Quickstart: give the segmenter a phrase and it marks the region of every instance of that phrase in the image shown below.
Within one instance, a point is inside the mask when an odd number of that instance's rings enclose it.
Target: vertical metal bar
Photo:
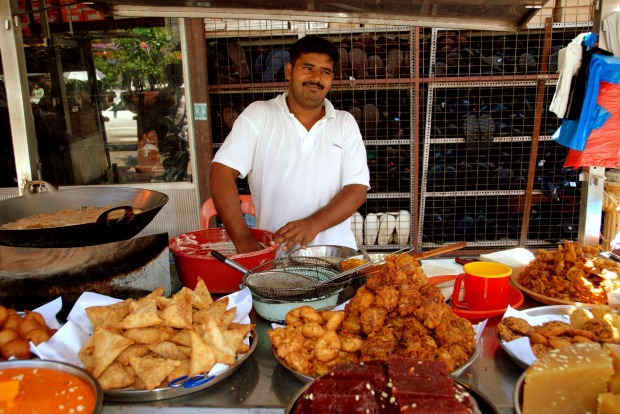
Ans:
[[[410,125],[411,145],[411,150],[412,158],[410,164],[412,177],[411,178],[411,192],[410,196],[411,208],[411,224],[412,228],[411,235],[411,243],[415,251],[420,251],[420,246],[418,243],[418,232],[420,229],[419,224],[415,217],[418,217],[419,189],[419,182],[418,178],[419,170],[419,147],[420,135],[419,130],[420,108],[420,84],[419,80],[420,62],[420,55],[419,44],[421,43],[420,34],[420,28],[416,27],[410,37],[410,67],[413,69],[411,75],[414,80],[412,87],[413,116],[409,118],[414,122]]]
[[[16,0],[9,2],[0,0],[0,19],[6,23],[0,31],[0,46],[2,62],[8,105],[17,176],[17,183],[21,193],[26,182],[31,181],[34,177],[38,178],[37,169],[38,158],[37,153],[36,136],[28,86],[26,65],[21,27],[13,24],[12,10],[18,10]]]
[[[545,94],[546,84],[545,80],[539,80],[537,87],[536,108],[532,135],[530,156],[525,195],[524,205],[519,244],[521,246],[526,246],[526,242],[528,238],[530,215],[532,203],[532,195],[538,150],[542,117],[544,109],[543,106]],[[551,18],[547,18],[545,22],[545,30],[543,48],[541,59],[540,73],[546,73],[548,69],[548,65],[551,43],[551,33],[553,26],[553,22]]]

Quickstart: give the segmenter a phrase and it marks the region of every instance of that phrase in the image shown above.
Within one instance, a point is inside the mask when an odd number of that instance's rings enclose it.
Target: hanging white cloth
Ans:
[[[616,10],[610,14],[603,19],[603,30],[605,37],[607,48],[609,52],[613,53],[614,57],[620,57],[620,10]]]
[[[572,40],[569,44],[559,52],[558,67],[558,71],[560,74],[553,99],[550,105],[549,110],[554,113],[560,118],[563,118],[567,109],[570,93],[572,80],[580,68],[582,57],[582,45],[583,39],[590,33],[582,33]]]

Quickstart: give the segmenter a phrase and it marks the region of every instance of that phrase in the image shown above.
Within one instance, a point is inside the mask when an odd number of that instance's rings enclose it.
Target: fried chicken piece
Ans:
[[[437,285],[431,284],[425,284],[419,287],[419,294],[423,297],[432,301],[436,303],[445,303],[446,299],[441,289]]]
[[[398,313],[403,316],[413,315],[415,310],[421,306],[422,302],[422,297],[417,286],[407,284],[401,287],[399,292],[398,307]]]
[[[389,286],[385,286],[375,291],[376,297],[376,306],[386,309],[388,313],[393,311],[397,308],[399,296],[399,291],[394,287]]]
[[[384,328],[367,336],[365,345],[361,350],[361,361],[369,361],[376,360],[387,361],[397,347],[398,342],[392,331],[388,328]]]
[[[437,356],[436,360],[445,362],[448,366],[450,372],[461,366],[467,362],[470,356],[464,348],[457,344],[451,344],[440,347],[437,351]]]
[[[441,323],[435,329],[434,334],[434,338],[440,346],[455,344],[462,346],[469,356],[473,355],[476,345],[474,331],[470,321],[453,314],[452,312],[444,312]]]
[[[347,314],[341,326],[340,332],[344,333],[353,334],[358,334],[362,331],[362,327],[359,313],[347,313]]]
[[[384,325],[386,320],[387,310],[376,306],[372,306],[360,312],[360,321],[363,333],[370,334],[376,332],[382,329]]]
[[[422,302],[422,306],[414,311],[414,315],[428,328],[433,329],[437,327],[441,323],[442,319],[444,313],[449,312],[451,313],[450,308],[446,304],[442,302],[438,303],[430,299],[424,299]]]
[[[365,285],[358,289],[355,295],[349,302],[345,307],[345,312],[350,313],[359,313],[373,304],[375,299],[375,294]]]

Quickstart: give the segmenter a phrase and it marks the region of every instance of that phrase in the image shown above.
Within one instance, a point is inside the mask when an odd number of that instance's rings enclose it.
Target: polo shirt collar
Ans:
[[[286,112],[290,114],[286,100],[288,95],[288,91],[284,93],[279,95],[274,100],[276,104]],[[336,115],[334,107],[329,100],[325,98],[323,104],[325,108],[325,118],[335,118]]]

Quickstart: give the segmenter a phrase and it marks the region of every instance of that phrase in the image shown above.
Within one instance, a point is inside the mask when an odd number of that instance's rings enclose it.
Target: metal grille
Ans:
[[[274,55],[287,56],[282,53],[302,34],[317,34],[333,41],[341,52],[341,61],[328,97],[337,109],[348,111],[357,119],[366,146],[372,185],[367,201],[351,219],[358,244],[370,249],[393,250],[414,246],[424,250],[455,241],[467,240],[474,249],[483,249],[488,246],[545,245],[564,239],[576,239],[579,214],[579,170],[563,167],[566,150],[550,138],[562,121],[547,109],[555,91],[558,52],[579,34],[591,30],[589,3],[580,1],[577,5],[554,11],[557,22],[550,28],[545,26],[545,20],[554,10],[542,10],[527,29],[516,33],[483,31],[361,26],[329,23],[281,27],[252,31],[241,24],[237,32],[228,21],[226,37],[217,32],[207,36],[208,53],[225,68],[222,72],[211,59],[210,75],[213,133],[216,148],[225,139],[235,118],[250,103],[257,99],[271,99],[288,88],[274,63]],[[240,58],[231,59],[231,51],[243,51],[248,69],[239,69]],[[247,191],[247,184],[240,181],[241,191]]]

